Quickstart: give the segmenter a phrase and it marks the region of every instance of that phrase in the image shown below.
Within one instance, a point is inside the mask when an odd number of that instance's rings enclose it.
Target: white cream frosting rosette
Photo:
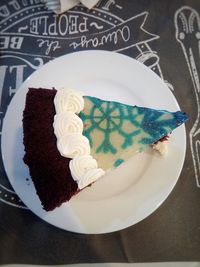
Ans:
[[[81,189],[92,183],[105,174],[105,173],[102,169],[98,168],[98,165],[96,160],[90,155],[84,155],[82,156],[77,156],[72,160],[70,162],[70,166],[69,164],[70,169],[73,179],[77,181],[79,189]]]
[[[70,111],[68,112],[63,112],[59,113],[54,116],[54,122],[53,126],[54,128],[54,132],[57,138],[57,139],[61,139],[67,132],[69,134],[78,133],[82,134],[83,130],[83,123],[81,119],[74,113]]]
[[[73,112],[77,114],[84,109],[84,104],[83,93],[79,91],[72,89],[65,89],[61,88],[63,89],[59,89],[56,94],[54,99],[54,103],[56,111],[56,114],[58,114],[62,112],[69,112],[69,111]]]
[[[77,156],[72,160],[71,160],[69,165],[71,172],[73,178],[78,181],[82,179],[85,174],[91,169],[95,169],[98,167],[97,162],[91,155],[83,155],[81,156]]]
[[[73,133],[71,134],[66,134],[57,141],[57,147],[61,155],[68,158],[73,158],[77,156],[85,155],[89,155],[90,153],[90,146],[89,141],[86,137],[79,133]]]
[[[97,180],[105,174],[105,171],[104,170],[100,168],[95,168],[97,169],[91,169],[86,172],[82,179],[78,181],[78,187],[81,189],[85,187],[90,184],[91,184]]]
[[[77,182],[79,189],[81,189],[87,186],[95,181],[105,174],[104,170],[98,167],[97,161],[90,155],[90,146],[89,141],[83,134],[83,123],[81,119],[77,116],[84,108],[84,104],[83,93],[79,91],[72,89],[61,89],[57,91],[54,99],[54,103],[56,114],[54,117],[53,128],[54,126],[54,132],[57,139],[57,147],[61,155],[68,158],[72,159],[69,164],[70,169],[71,173],[73,179]]]

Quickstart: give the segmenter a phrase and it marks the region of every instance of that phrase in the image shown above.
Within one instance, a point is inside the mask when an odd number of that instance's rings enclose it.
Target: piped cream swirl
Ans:
[[[77,114],[84,108],[84,104],[83,93],[79,91],[72,89],[62,89],[58,90],[54,99],[54,103],[56,111],[57,114],[63,112],[69,112],[69,111],[73,112]]]
[[[95,181],[105,174],[104,170],[98,168],[97,162],[90,154],[90,146],[89,141],[83,134],[83,123],[77,114],[84,109],[84,103],[83,94],[77,90],[71,89],[61,89],[57,91],[54,100],[54,104],[56,112],[53,125],[55,135],[57,139],[57,147],[61,155],[68,158],[72,159],[69,164],[70,169],[73,179],[77,182],[79,189],[81,189],[87,186]]]
[[[94,182],[104,175],[105,173],[105,171],[100,168],[94,168],[96,169],[91,169],[86,172],[82,179],[78,181],[78,187],[81,189],[85,187],[85,186],[90,184]]]
[[[71,134],[66,134],[57,141],[57,147],[61,155],[68,158],[73,158],[77,156],[85,155],[89,155],[90,153],[90,146],[89,141],[86,137],[79,133],[73,133]]]
[[[71,160],[69,165],[71,172],[73,178],[78,181],[82,179],[85,174],[91,169],[95,169],[98,167],[97,162],[91,155],[83,155],[81,156],[77,156],[72,160]]]
[[[63,112],[59,113],[54,116],[54,123],[53,125],[55,134],[58,139],[62,138],[66,133],[71,134],[76,133],[80,133],[80,135],[83,131],[83,123],[81,119],[74,113],[70,111],[68,112]]]

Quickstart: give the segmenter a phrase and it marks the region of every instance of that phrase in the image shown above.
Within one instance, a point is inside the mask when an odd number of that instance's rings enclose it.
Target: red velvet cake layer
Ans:
[[[30,88],[27,94],[25,108],[23,114],[24,144],[25,149],[24,162],[28,165],[31,177],[35,186],[38,195],[45,210],[50,211],[59,206],[64,202],[70,199],[73,195],[77,193],[77,183],[72,179],[69,168],[69,159],[62,157],[57,149],[56,142],[56,137],[54,134],[53,123],[55,112],[54,104],[53,100],[57,90],[41,89],[43,88],[38,89]]]

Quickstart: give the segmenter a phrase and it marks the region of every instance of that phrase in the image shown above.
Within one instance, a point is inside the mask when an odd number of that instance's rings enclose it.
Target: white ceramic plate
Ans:
[[[101,51],[85,51],[66,55],[49,62],[29,77],[22,85],[10,103],[4,121],[2,136],[2,152],[5,169],[12,186],[21,199],[34,213],[47,222],[63,229],[80,233],[106,233],[122,229],[137,223],[155,211],[171,192],[176,183],[183,165],[186,145],[185,130],[183,125],[173,132],[169,145],[169,154],[164,158],[154,151],[148,150],[135,156],[128,162],[97,182],[91,187],[84,190],[68,202],[51,212],[45,212],[42,208],[31,180],[27,180],[29,172],[22,159],[24,153],[22,127],[22,114],[25,104],[26,91],[28,87],[39,87],[52,88],[71,87],[81,90],[87,94],[105,99],[119,101],[124,103],[174,111],[179,110],[178,105],[172,93],[161,79],[152,71],[137,61],[123,55],[111,52]]]

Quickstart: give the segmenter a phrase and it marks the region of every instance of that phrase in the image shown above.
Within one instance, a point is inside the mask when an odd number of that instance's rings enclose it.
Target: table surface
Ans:
[[[200,0],[194,0],[134,0],[101,0],[95,9],[89,10],[80,5],[57,17],[52,12],[47,10],[39,0],[20,0],[10,1],[2,0],[0,5],[0,125],[2,130],[3,120],[10,101],[23,81],[33,72],[49,61],[61,55],[86,49],[83,39],[97,37],[98,41],[106,31],[112,33],[125,26],[129,28],[133,38],[127,42],[119,39],[115,44],[111,42],[97,44],[90,42],[87,49],[100,49],[118,52],[135,58],[149,67],[164,80],[172,91],[180,106],[191,118],[186,124],[187,146],[185,162],[178,182],[168,198],[152,215],[135,225],[113,233],[97,235],[91,235],[77,234],[59,229],[41,220],[36,216],[25,206],[11,187],[4,171],[2,156],[0,159],[0,264],[58,264],[119,262],[156,262],[179,261],[200,261],[200,157],[200,82]]]

